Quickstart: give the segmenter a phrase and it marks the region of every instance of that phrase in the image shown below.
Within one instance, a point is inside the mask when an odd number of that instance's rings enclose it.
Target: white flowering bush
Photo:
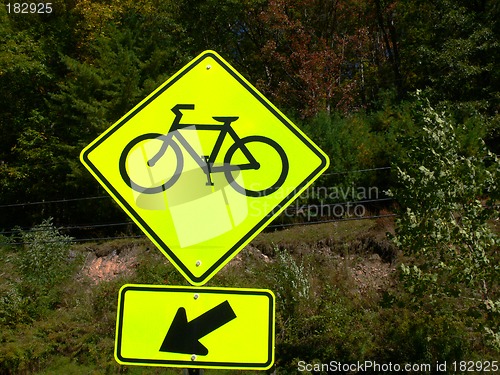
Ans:
[[[422,132],[419,136],[411,140],[407,158],[397,166],[398,186],[388,193],[397,199],[401,209],[394,241],[412,261],[401,264],[402,278],[408,290],[416,296],[423,296],[437,303],[443,303],[443,299],[450,298],[459,299],[461,308],[485,308],[482,313],[496,315],[498,324],[498,315],[491,306],[497,306],[500,296],[499,285],[500,269],[498,263],[499,238],[491,230],[487,220],[498,218],[498,211],[493,208],[499,192],[500,164],[497,156],[488,151],[483,143],[479,154],[468,155],[461,147],[458,136],[460,125],[455,125],[445,113],[439,113],[431,107],[428,101],[421,100],[421,112]],[[496,328],[487,327],[490,332],[498,332],[497,324]]]

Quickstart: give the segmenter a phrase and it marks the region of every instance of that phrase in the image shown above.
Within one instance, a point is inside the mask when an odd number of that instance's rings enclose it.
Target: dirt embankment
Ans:
[[[285,249],[291,253],[298,259],[308,255],[314,254],[321,258],[321,262],[328,261],[332,268],[348,280],[354,290],[362,294],[384,290],[391,282],[391,276],[395,269],[395,262],[398,256],[397,251],[387,238],[386,233],[392,231],[392,223],[388,221],[381,221],[350,228],[347,222],[340,225],[333,223],[320,228],[305,227],[299,228],[292,228],[289,232],[264,233],[244,249],[227,265],[227,269],[234,268],[244,268],[248,266],[248,262],[260,262],[265,263],[272,262],[276,251]],[[146,251],[159,251],[147,240],[120,240],[101,244],[89,245],[84,248],[87,252],[85,264],[82,269],[82,274],[96,284],[105,281],[109,281],[117,277],[133,275],[140,261],[140,256]]]

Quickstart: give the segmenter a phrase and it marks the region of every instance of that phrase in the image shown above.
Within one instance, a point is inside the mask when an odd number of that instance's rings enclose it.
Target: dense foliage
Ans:
[[[466,124],[470,134],[484,136],[491,151],[498,153],[499,106],[500,8],[495,1],[458,1],[441,0],[432,2],[388,0],[354,1],[282,0],[222,0],[140,1],[59,0],[53,3],[51,14],[20,14],[5,6],[0,9],[0,178],[0,205],[101,195],[100,189],[77,161],[80,150],[192,58],[205,49],[217,50],[285,112],[300,121],[331,156],[333,172],[390,165],[399,146],[394,135],[408,131],[405,108],[416,89],[424,90],[433,102],[447,106],[459,121]],[[110,202],[99,205],[97,212],[84,203],[49,213],[59,222],[70,223],[77,216],[84,222],[106,221],[119,214]],[[45,219],[35,212],[4,209],[2,227],[10,227],[13,216],[20,225],[27,226]],[[381,186],[387,186],[386,176],[379,176],[375,182]]]

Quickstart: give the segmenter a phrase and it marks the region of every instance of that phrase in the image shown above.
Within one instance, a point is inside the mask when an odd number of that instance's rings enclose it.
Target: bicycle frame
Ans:
[[[234,130],[230,125],[240,117],[219,116],[211,117],[222,124],[198,124],[180,123],[183,116],[182,110],[194,110],[194,104],[178,104],[171,109],[175,116],[170,129],[166,135],[162,136],[163,144],[158,153],[148,161],[148,165],[153,166],[163,156],[167,149],[169,144],[173,141],[174,137],[197,163],[207,176],[207,185],[214,186],[210,174],[215,173],[237,170],[255,170],[259,168],[259,164]],[[177,131],[183,129],[187,130],[216,131],[220,131],[210,155],[198,155],[194,149],[182,135]],[[248,160],[248,163],[237,165],[224,164],[219,166],[214,165],[225,138],[228,133]]]

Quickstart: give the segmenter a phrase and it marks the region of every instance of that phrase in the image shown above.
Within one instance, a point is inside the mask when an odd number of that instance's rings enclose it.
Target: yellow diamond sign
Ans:
[[[328,158],[316,145],[217,53],[206,51],[194,59],[84,149],[81,155],[82,162],[115,200],[187,279],[192,285],[203,285],[228,262],[328,167]]]
[[[120,289],[118,306],[115,347],[115,358],[120,364],[178,367],[225,368],[242,369],[269,369],[274,361],[274,315],[275,309],[274,296],[270,290],[252,289],[212,288],[141,285],[125,285]]]

